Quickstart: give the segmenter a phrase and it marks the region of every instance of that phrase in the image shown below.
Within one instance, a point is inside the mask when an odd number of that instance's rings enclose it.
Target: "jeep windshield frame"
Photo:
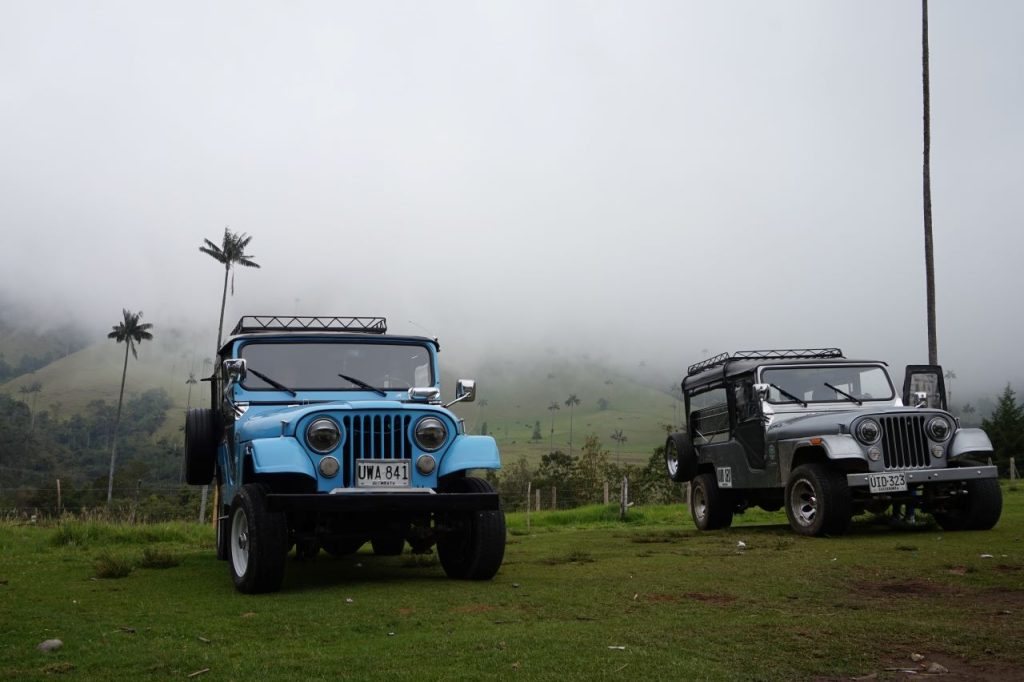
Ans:
[[[759,369],[759,381],[774,387],[769,391],[767,402],[774,405],[813,404],[831,403],[858,404],[862,402],[891,402],[897,396],[889,374],[881,364],[865,363],[831,363],[827,364],[799,364],[766,366]]]
[[[298,339],[294,338],[266,339],[245,340],[238,348],[238,356],[276,381],[295,391],[328,392],[375,392],[386,396],[386,391],[406,391],[412,387],[437,386],[434,354],[428,345],[411,340],[389,339]],[[250,371],[240,385],[243,390],[254,392],[273,392],[281,390]],[[364,385],[360,386],[342,377],[338,373],[360,378]]]

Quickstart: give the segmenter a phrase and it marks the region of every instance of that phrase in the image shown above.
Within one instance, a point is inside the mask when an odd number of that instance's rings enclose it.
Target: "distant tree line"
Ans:
[[[61,479],[61,507],[72,510],[105,506],[109,472],[109,454],[116,418],[116,405],[100,400],[91,401],[78,413],[66,415],[59,403],[40,410],[33,416],[27,403],[0,394],[0,508],[30,508],[56,509],[56,480]],[[174,508],[175,489],[180,486],[182,494],[191,495],[181,483],[182,446],[180,436],[153,438],[164,424],[172,401],[164,389],[158,388],[125,398],[119,431],[120,463],[113,481],[114,505],[133,499],[140,487],[147,491],[172,491],[171,499],[164,502]]]
[[[24,354],[18,362],[13,364],[8,362],[3,353],[0,353],[0,383],[6,382],[10,379],[31,373],[43,367],[64,356],[66,353],[52,349],[51,351],[37,355]]]
[[[671,482],[665,472],[663,447],[655,448],[645,466],[613,463],[597,435],[588,435],[578,455],[571,455],[561,450],[555,450],[543,455],[538,465],[532,469],[525,457],[513,463],[507,463],[500,473],[490,472],[488,476],[501,494],[506,509],[513,511],[524,509],[527,503],[526,490],[541,491],[541,508],[550,510],[551,490],[556,489],[557,508],[567,508],[603,502],[605,483],[609,486],[610,498],[617,501],[623,478],[629,478],[630,502],[638,504],[663,504],[683,500],[683,487]]]

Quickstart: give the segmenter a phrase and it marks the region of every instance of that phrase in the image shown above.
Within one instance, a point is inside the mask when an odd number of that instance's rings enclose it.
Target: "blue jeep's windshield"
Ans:
[[[355,383],[338,376],[343,373],[379,390],[406,390],[410,388],[432,386],[434,382],[430,351],[424,346],[409,344],[298,341],[294,342],[248,342],[241,348],[240,357],[246,359],[247,365],[293,390],[367,390]],[[278,390],[249,371],[242,385],[246,390]]]
[[[792,396],[806,402],[851,402],[850,396],[857,400],[892,400],[894,396],[893,388],[886,371],[881,366],[855,365],[834,365],[836,366],[766,368],[762,370],[761,381],[770,385],[768,399],[770,403],[794,403]]]

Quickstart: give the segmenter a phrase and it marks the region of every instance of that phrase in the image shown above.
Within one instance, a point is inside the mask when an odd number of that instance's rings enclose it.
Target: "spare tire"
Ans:
[[[206,408],[192,408],[186,413],[185,432],[185,456],[186,482],[191,485],[206,485],[212,480],[215,470],[216,456],[220,435],[216,417],[212,409]]]
[[[697,475],[697,460],[696,453],[686,433],[673,433],[668,438],[665,445],[665,453],[666,469],[670,479],[676,482],[686,482],[692,480]]]

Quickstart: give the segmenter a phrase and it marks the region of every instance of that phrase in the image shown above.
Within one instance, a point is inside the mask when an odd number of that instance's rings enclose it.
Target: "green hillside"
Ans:
[[[100,399],[114,405],[117,401],[126,346],[104,339],[52,362],[36,371],[13,378],[0,385],[0,392],[27,403],[36,411],[49,411],[60,420],[82,412],[90,402]],[[188,397],[187,377],[194,366],[198,377],[204,367],[201,360],[193,360],[193,354],[181,334],[169,334],[164,338],[158,336],[151,342],[144,342],[138,346],[138,359],[130,355],[125,390],[126,398],[151,389],[164,388],[174,403],[157,437],[178,432]],[[208,384],[193,385],[192,404],[208,394]],[[22,389],[39,383],[40,392],[25,394]]]
[[[645,463],[654,448],[665,441],[665,425],[676,423],[678,401],[668,394],[595,362],[568,359],[531,362],[519,358],[486,362],[476,373],[478,381],[478,399],[476,403],[457,406],[458,413],[465,419],[468,431],[479,434],[485,422],[489,433],[497,439],[505,462],[509,463],[524,455],[532,464],[554,448],[569,452],[571,411],[573,454],[577,454],[586,435],[596,435],[610,452],[612,462],[620,456],[623,463]],[[610,436],[619,429],[627,440],[620,447]],[[574,393],[581,403],[571,410],[564,402]],[[531,439],[538,420],[542,439],[536,441]],[[559,410],[549,410],[551,403],[558,403]]]
[[[572,411],[573,453],[577,453],[586,435],[596,435],[611,453],[613,462],[621,454],[622,462],[645,462],[652,449],[664,441],[664,425],[674,423],[676,402],[670,395],[592,361],[550,358],[539,362],[516,358],[495,358],[468,372],[444,365],[444,399],[452,399],[456,377],[469,376],[478,380],[478,401],[455,406],[456,413],[465,420],[469,433],[480,433],[485,423],[489,433],[497,439],[506,463],[524,456],[533,463],[553,448],[569,452],[570,410],[564,401],[573,393],[581,401]],[[80,412],[94,399],[116,403],[124,358],[124,346],[104,339],[34,371],[0,384],[0,392],[29,403],[35,410],[56,412],[59,419]],[[209,373],[210,366],[193,349],[199,343],[179,333],[157,329],[155,340],[139,345],[139,358],[130,357],[125,395],[130,396],[155,388],[164,388],[174,403],[157,437],[178,434],[186,405],[208,404],[208,383],[194,384],[190,398],[186,381],[191,371],[198,377]],[[37,394],[23,394],[21,388],[37,382],[42,386]],[[626,439],[619,447],[610,436],[619,429]],[[541,440],[531,440],[537,420],[540,424]],[[559,405],[559,410],[548,410],[553,401]]]

